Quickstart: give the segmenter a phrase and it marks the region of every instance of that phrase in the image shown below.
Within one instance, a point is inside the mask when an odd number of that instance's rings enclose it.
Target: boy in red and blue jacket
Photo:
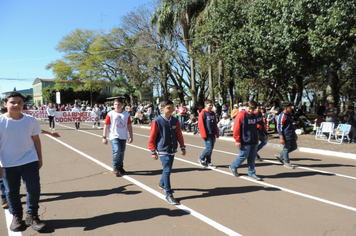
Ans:
[[[202,110],[199,115],[198,124],[199,129],[201,136],[203,139],[206,147],[202,154],[198,160],[198,163],[204,167],[217,168],[211,163],[211,159],[212,153],[216,139],[217,138],[219,138],[219,130],[218,130],[216,114],[212,111],[213,106],[213,102],[211,100],[207,100],[203,103],[205,104],[205,109]]]
[[[257,120],[258,117],[253,113],[257,105],[255,101],[250,101],[246,103],[246,109],[241,111],[236,115],[233,131],[233,136],[236,142],[235,145],[239,150],[239,154],[232,164],[228,167],[234,176],[238,176],[237,168],[247,159],[248,163],[248,176],[257,181],[261,181],[262,179],[256,175],[255,166],[255,158],[257,154],[258,135]]]
[[[262,115],[261,111],[261,107],[262,106],[258,105],[257,106],[254,113],[255,113],[257,117],[257,121],[258,135],[260,143],[258,144],[257,149],[256,159],[260,161],[261,161],[261,158],[258,153],[267,143],[268,134],[267,132],[266,125],[264,121],[264,117]]]
[[[277,123],[277,129],[279,133],[280,143],[284,145],[283,148],[282,152],[274,156],[285,166],[283,167],[285,167],[289,169],[294,169],[294,166],[291,165],[289,157],[289,153],[297,149],[297,143],[296,141],[298,138],[295,132],[294,125],[293,127],[292,107],[292,103],[286,102],[282,104],[283,113],[282,111],[280,115],[279,115]]]
[[[161,102],[161,115],[156,118],[152,121],[149,142],[149,148],[151,152],[151,155],[154,160],[158,160],[158,153],[160,158],[163,168],[162,176],[159,183],[159,188],[166,191],[166,199],[170,204],[174,205],[178,205],[180,203],[173,197],[172,193],[170,181],[170,176],[174,159],[174,155],[177,151],[177,142],[179,142],[183,157],[186,153],[183,136],[180,128],[180,124],[177,118],[170,115],[174,112],[173,106],[173,102],[169,100]]]

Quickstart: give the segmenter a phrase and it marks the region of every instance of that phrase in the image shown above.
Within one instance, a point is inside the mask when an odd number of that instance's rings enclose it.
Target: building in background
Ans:
[[[54,87],[56,83],[54,80],[50,79],[44,79],[36,78],[34,82],[33,83],[33,96],[34,104],[38,107],[42,106],[45,102],[43,98],[42,89],[48,87],[46,86]],[[113,88],[114,86],[108,83],[104,86],[103,90],[100,95],[106,97],[111,97],[112,95]],[[70,88],[72,85],[73,81],[67,80],[63,81],[60,82],[62,83],[66,83]],[[85,85],[85,81],[80,81],[75,83],[80,86],[80,85],[84,86]]]

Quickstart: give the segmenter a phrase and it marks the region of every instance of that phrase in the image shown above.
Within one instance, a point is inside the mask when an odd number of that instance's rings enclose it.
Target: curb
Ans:
[[[326,150],[318,149],[303,147],[298,147],[297,150],[301,152],[307,153],[324,155],[338,157],[351,159],[356,160],[356,154],[351,153],[347,153],[339,151],[330,151]],[[283,145],[274,143],[267,143],[266,146],[271,147],[282,149],[283,147]],[[219,137],[220,140],[222,140],[234,142],[235,140],[231,137]],[[147,126],[134,126],[137,127],[151,129],[151,127]],[[194,134],[192,133],[182,133],[185,135],[190,135],[194,136]]]

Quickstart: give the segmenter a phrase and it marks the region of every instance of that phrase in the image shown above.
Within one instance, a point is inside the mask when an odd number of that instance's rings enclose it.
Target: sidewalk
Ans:
[[[319,154],[322,155],[326,155],[354,159],[356,160],[356,143],[346,143],[338,144],[330,143],[326,140],[316,140],[314,135],[304,134],[302,135],[298,135],[298,142],[297,140],[298,147],[298,151],[302,152]],[[279,138],[278,134],[270,134],[267,145],[265,146],[280,148],[284,148],[279,142]],[[224,137],[220,137],[221,140],[234,141],[233,136]],[[135,125],[132,127],[136,127],[149,128],[151,127],[147,124],[143,125]],[[183,132],[183,135],[194,135],[191,133]],[[200,134],[196,134],[195,136],[200,136]]]

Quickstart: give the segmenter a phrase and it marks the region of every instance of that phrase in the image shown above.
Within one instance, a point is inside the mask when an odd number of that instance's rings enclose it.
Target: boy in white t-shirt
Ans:
[[[123,168],[123,163],[126,146],[126,139],[130,144],[133,140],[133,135],[130,114],[126,111],[124,111],[124,105],[122,99],[114,99],[114,110],[110,111],[107,115],[105,120],[105,124],[103,132],[103,138],[102,143],[107,145],[107,136],[109,133],[109,138],[112,145],[113,155],[113,173],[115,176],[126,175],[127,173]],[[130,137],[128,137],[127,132],[129,132]]]
[[[21,177],[25,185],[27,193],[27,198],[26,202],[27,206],[27,215],[25,223],[37,231],[44,230],[45,224],[39,219],[38,215],[40,192],[40,185],[39,170],[42,166],[42,159],[41,144],[39,135],[42,131],[37,121],[34,117],[20,113],[23,109],[24,99],[20,93],[12,92],[5,97],[5,105],[8,112],[0,116],[0,178],[2,177],[5,186],[6,198],[9,205],[9,210],[13,217],[10,227],[10,231],[20,231],[24,229],[22,220],[23,212],[20,195],[20,191]]]

